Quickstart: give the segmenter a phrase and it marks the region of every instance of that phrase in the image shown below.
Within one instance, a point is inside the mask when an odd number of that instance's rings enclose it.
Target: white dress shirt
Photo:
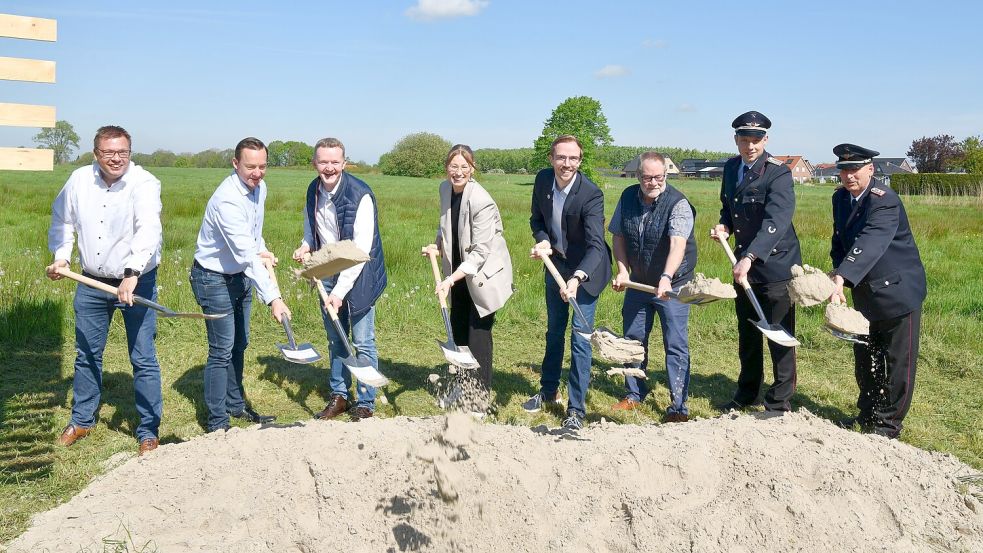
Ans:
[[[264,180],[254,189],[250,190],[233,171],[218,187],[207,204],[201,228],[197,240],[195,259],[205,269],[225,274],[236,274],[242,272],[253,281],[261,300],[267,304],[282,296],[279,289],[274,283],[258,254],[267,250],[262,234],[267,186]]]
[[[152,174],[131,162],[123,176],[110,186],[103,180],[98,163],[75,169],[53,202],[51,223],[48,234],[48,246],[55,260],[71,261],[74,242],[73,233],[77,235],[82,269],[89,274],[106,278],[122,278],[126,267],[141,272],[150,271],[159,264],[162,242],[160,183]]]
[[[333,192],[326,192],[321,183],[315,210],[316,231],[322,246],[340,241],[340,230],[338,225],[337,210],[332,200]],[[370,253],[374,237],[374,204],[370,195],[366,193],[360,201],[356,211],[355,219],[353,225],[353,235],[352,239],[357,247],[366,253]],[[339,272],[336,284],[331,290],[331,294],[343,299],[351,289],[364,267],[364,262]],[[304,238],[302,244],[312,249],[315,241],[313,237],[307,209],[304,209]]]

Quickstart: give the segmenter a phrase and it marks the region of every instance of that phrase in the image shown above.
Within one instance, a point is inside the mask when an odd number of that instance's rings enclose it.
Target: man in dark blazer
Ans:
[[[830,256],[834,268],[832,276],[837,288],[830,299],[845,302],[843,286],[851,287],[855,306],[870,322],[869,345],[854,344],[855,374],[860,392],[857,402],[859,417],[840,422],[842,426],[851,427],[856,423],[864,429],[892,438],[898,437],[911,402],[918,354],[921,310],[927,291],[925,271],[901,200],[893,190],[873,183],[873,159],[879,152],[851,144],[840,144],[834,148],[842,184],[832,195],[833,232]]]
[[[561,135],[551,145],[550,161],[553,167],[539,172],[536,177],[532,196],[530,226],[536,243],[534,250],[552,250],[551,258],[567,284],[563,291],[549,274],[545,275],[547,316],[546,348],[542,365],[541,390],[522,405],[528,412],[537,412],[547,403],[559,403],[558,392],[564,348],[564,339],[569,317],[568,298],[575,298],[587,320],[587,325],[575,315],[571,335],[571,366],[568,384],[568,404],[564,428],[579,430],[586,415],[586,395],[590,380],[592,354],[591,343],[576,332],[590,332],[598,297],[611,278],[611,254],[604,237],[604,203],[602,191],[579,171],[583,148],[578,139],[571,135]]]
[[[793,336],[795,329],[795,313],[787,289],[792,265],[801,263],[800,245],[792,222],[795,205],[792,174],[784,163],[770,156],[765,149],[771,124],[769,119],[759,112],[751,111],[738,116],[732,123],[739,154],[725,163],[720,194],[721,207],[719,223],[711,232],[711,236],[725,241],[731,233],[735,236],[737,264],[733,268],[734,284],[746,276],[769,324],[779,324]],[[739,353],[741,368],[736,392],[732,400],[723,406],[724,410],[743,408],[757,403],[763,380],[763,339],[754,322],[758,317],[746,293],[740,289],[735,302],[739,336]],[[774,380],[764,397],[765,410],[781,412],[790,410],[790,401],[796,386],[796,361],[794,349],[768,341],[773,367]]]

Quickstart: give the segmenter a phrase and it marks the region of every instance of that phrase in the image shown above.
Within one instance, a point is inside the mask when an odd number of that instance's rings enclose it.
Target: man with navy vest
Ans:
[[[268,152],[264,142],[249,136],[237,144],[232,162],[234,171],[220,183],[207,204],[198,236],[190,278],[191,289],[204,314],[229,314],[225,317],[205,320],[209,349],[204,374],[204,393],[208,416],[208,432],[223,431],[230,429],[230,417],[261,424],[275,421],[275,416],[257,414],[247,402],[243,386],[244,352],[248,345],[250,315],[254,288],[277,322],[291,314],[281,297],[281,292],[264,265],[264,259],[276,264],[276,258],[267,248],[262,235],[267,187],[264,178],[267,168]]]
[[[639,184],[630,186],[623,191],[608,228],[613,235],[613,250],[618,272],[612,284],[613,290],[626,293],[622,310],[625,338],[641,341],[645,349],[643,362],[635,366],[645,371],[648,361],[648,342],[654,321],[654,315],[658,314],[661,326],[670,399],[665,422],[686,422],[688,418],[687,400],[690,377],[690,354],[688,344],[688,321],[690,306],[666,295],[671,291],[676,291],[692,279],[697,261],[697,250],[694,232],[695,209],[681,192],[667,183],[665,156],[655,152],[644,152],[639,159]],[[626,397],[612,408],[617,411],[633,410],[644,400],[649,391],[646,379],[625,375]],[[629,280],[653,286],[658,290],[655,295],[624,287]]]
[[[602,191],[578,170],[584,153],[576,136],[562,134],[553,141],[549,156],[552,168],[542,170],[536,175],[532,196],[530,224],[536,244],[533,250],[551,250],[551,259],[566,282],[562,290],[549,273],[544,274],[547,315],[546,348],[543,359],[540,391],[522,404],[526,412],[537,412],[547,405],[559,405],[559,387],[566,329],[570,318],[569,299],[574,297],[587,320],[586,324],[574,315],[571,334],[571,365],[568,382],[568,404],[563,426],[573,432],[582,428],[586,412],[586,396],[590,381],[592,350],[590,342],[578,333],[589,332],[593,323],[598,297],[611,278],[611,262],[610,251],[604,239],[604,203]]]
[[[787,288],[792,266],[801,263],[800,245],[792,222],[795,206],[792,174],[785,164],[769,155],[766,148],[771,121],[758,111],[750,111],[739,116],[731,123],[736,133],[734,138],[740,154],[725,163],[720,194],[721,207],[719,223],[711,231],[711,237],[726,241],[731,233],[735,236],[735,254],[738,260],[732,271],[735,284],[746,276],[769,324],[778,324],[794,336],[795,312]],[[741,409],[757,403],[763,381],[763,338],[753,321],[758,319],[750,299],[741,287],[734,302],[738,322],[740,371],[734,398],[724,405],[723,409]],[[782,412],[790,410],[790,400],[796,388],[796,361],[794,348],[780,345],[768,340],[775,379],[763,398],[766,411]]]
[[[339,313],[339,319],[343,328],[351,333],[351,341],[360,359],[369,361],[378,370],[378,356],[375,339],[375,303],[387,285],[384,259],[378,224],[378,206],[373,193],[366,183],[344,171],[346,163],[344,143],[335,138],[324,138],[315,145],[313,164],[318,175],[310,184],[307,191],[302,244],[292,255],[295,260],[302,261],[305,254],[341,240],[353,240],[356,246],[369,254],[370,260],[323,280],[329,301]],[[356,404],[351,418],[355,420],[372,417],[375,409],[376,389],[363,383],[358,383],[355,403],[350,400],[351,374],[342,361],[348,354],[327,313],[322,313],[324,325],[330,342],[331,364],[330,384],[332,392],[329,404],[314,417],[323,420],[332,419],[347,411],[351,402]]]
[[[926,276],[904,207],[898,195],[888,187],[873,184],[873,159],[879,152],[851,144],[840,144],[834,148],[842,186],[832,195],[833,231],[830,255],[834,269],[832,275],[837,288],[830,299],[845,302],[844,286],[852,288],[855,306],[870,322],[869,345],[854,344],[855,374],[859,389],[859,417],[840,422],[842,426],[851,427],[856,423],[862,428],[890,438],[898,438],[902,429],[902,422],[910,407],[914,386],[919,343],[921,308],[927,293]]]

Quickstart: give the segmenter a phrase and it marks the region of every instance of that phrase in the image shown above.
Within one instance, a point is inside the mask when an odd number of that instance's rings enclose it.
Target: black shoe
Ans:
[[[747,403],[743,403],[739,401],[735,398],[720,406],[719,409],[725,412],[732,410],[738,410],[738,411],[761,405],[762,403],[759,401],[754,401]]]
[[[849,430],[853,429],[856,423],[857,423],[857,419],[852,417],[841,419],[835,422],[838,427]]]
[[[276,420],[276,416],[266,415],[261,415],[256,412],[250,407],[247,406],[242,413],[234,414],[230,414],[231,417],[247,421],[258,424],[264,424],[273,422]]]

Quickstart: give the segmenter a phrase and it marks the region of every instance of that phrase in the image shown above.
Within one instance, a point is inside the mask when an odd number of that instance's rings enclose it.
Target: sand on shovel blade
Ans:
[[[693,279],[689,282],[681,287],[678,293],[678,300],[685,302],[686,299],[696,297],[712,297],[722,299],[733,299],[737,296],[736,291],[733,286],[722,283],[718,278],[707,278],[703,273],[696,273]]]
[[[844,304],[835,304],[831,303],[826,306],[825,313],[825,317],[826,325],[834,329],[850,334],[865,336],[869,335],[869,322],[860,312],[855,310]]]
[[[804,307],[817,305],[829,299],[836,288],[835,284],[826,273],[819,269],[806,265],[802,266],[794,265],[791,270],[792,277],[787,286],[791,302]]]
[[[617,363],[641,363],[644,358],[644,348],[639,341],[622,338],[616,335],[608,329],[599,326],[591,336],[591,343],[596,349],[597,355],[608,362]]]
[[[356,246],[352,240],[344,240],[332,244],[328,244],[311,254],[309,258],[303,264],[304,268],[297,273],[299,277],[307,279],[313,278],[322,279],[336,274],[346,269],[370,260],[370,256]]]

